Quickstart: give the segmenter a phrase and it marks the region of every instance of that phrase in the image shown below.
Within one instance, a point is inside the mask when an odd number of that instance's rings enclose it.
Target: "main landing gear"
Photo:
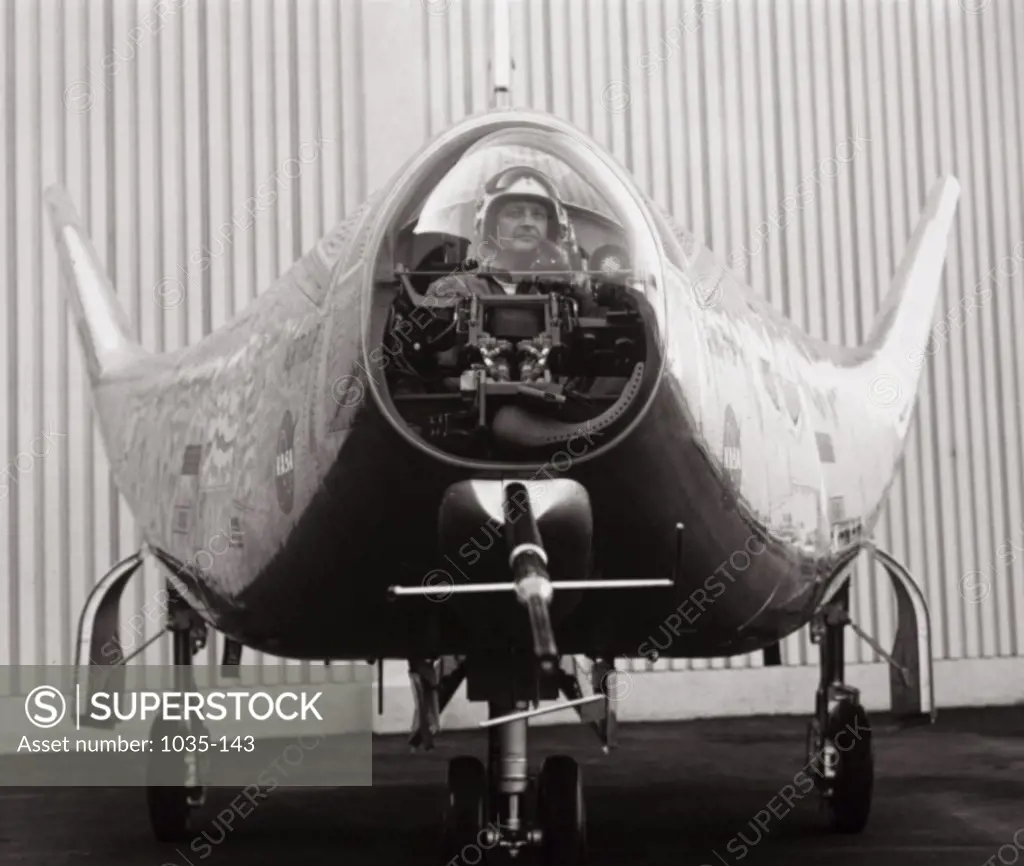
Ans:
[[[120,602],[124,589],[142,565],[147,552],[145,548],[115,565],[99,580],[91,592],[80,615],[76,649],[75,680],[85,706],[95,692],[124,693],[126,665],[169,631],[173,637],[174,690],[179,691],[196,691],[196,685],[191,665],[194,654],[207,644],[207,625],[169,582],[165,586],[166,612],[164,629],[126,654],[121,643],[119,630]],[[153,833],[158,840],[168,842],[180,841],[187,837],[193,811],[204,802],[205,790],[202,779],[206,756],[173,748],[173,737],[207,733],[201,721],[193,719],[191,725],[157,718],[150,729],[151,750],[147,757],[146,777],[148,810]],[[113,721],[99,722],[86,716],[78,721],[90,727],[113,727]],[[225,675],[233,676],[227,659],[224,664]],[[234,644],[229,640],[225,647],[225,658]]]
[[[825,606],[812,623],[812,639],[820,644],[821,678],[816,695],[815,715],[809,724],[807,766],[815,780],[831,829],[845,833],[858,833],[865,827],[870,811],[873,787],[874,767],[870,725],[857,690],[844,684],[844,625],[848,623],[846,612],[848,587],[844,587],[835,601]]]
[[[149,734],[153,748],[148,757],[147,772],[147,805],[150,822],[154,835],[160,842],[179,842],[188,837],[193,812],[205,802],[205,787],[202,781],[203,756],[195,751],[177,751],[161,747],[165,740],[170,743],[174,737],[192,735],[198,737],[205,733],[201,722],[194,719],[190,723],[167,720],[157,717],[154,721]],[[174,691],[196,691],[196,686],[191,666],[193,655],[206,644],[206,626],[173,588],[168,587],[167,626],[173,637]]]
[[[888,555],[869,545],[867,549],[887,570],[898,599],[898,626],[892,654],[888,653],[851,621],[849,614],[849,575],[854,561],[848,561],[835,574],[825,592],[826,599],[811,621],[811,640],[819,645],[821,678],[816,695],[815,715],[809,723],[807,743],[807,774],[815,781],[830,828],[839,833],[860,833],[866,825],[870,814],[874,779],[874,763],[871,726],[857,689],[844,684],[845,653],[844,628],[848,625],[891,665],[892,706],[895,716],[905,724],[930,723],[935,719],[928,609],[922,593],[907,571]]]

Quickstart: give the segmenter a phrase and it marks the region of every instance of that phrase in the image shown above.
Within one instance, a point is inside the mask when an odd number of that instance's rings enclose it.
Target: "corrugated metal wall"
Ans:
[[[1021,654],[1017,625],[1024,620],[1022,437],[1024,262],[1024,63],[1013,50],[1024,43],[1024,7],[1009,0],[522,0],[513,3],[514,100],[570,119],[609,147],[646,189],[780,308],[815,335],[851,345],[865,334],[915,222],[926,189],[939,174],[954,173],[964,186],[926,383],[907,461],[877,540],[911,565],[927,588],[942,659]],[[71,190],[146,347],[160,351],[196,341],[239,311],[424,142],[451,122],[488,106],[492,3],[477,0],[2,0],[0,34],[4,67],[0,97],[0,267],[3,271],[0,452],[7,473],[0,487],[0,598],[6,601],[0,663],[62,663],[70,659],[76,616],[90,586],[109,565],[137,546],[132,519],[111,484],[86,397],[78,349],[59,295],[57,263],[39,199],[45,185],[60,180]],[[866,628],[890,639],[894,612],[888,590],[863,576],[855,589],[855,614]],[[802,634],[783,647],[787,664],[817,663]],[[141,608],[159,587],[155,572],[131,591],[127,608]],[[761,664],[753,658],[672,664],[675,668]],[[983,283],[993,291],[978,307],[957,307]],[[872,661],[871,650],[851,641],[852,660]]]

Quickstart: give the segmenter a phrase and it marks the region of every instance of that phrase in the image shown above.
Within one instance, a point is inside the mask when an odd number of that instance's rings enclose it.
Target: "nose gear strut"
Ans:
[[[488,718],[479,725],[488,735],[487,760],[462,755],[449,765],[443,840],[445,863],[459,857],[471,845],[474,857],[496,849],[513,858],[526,848],[538,848],[546,865],[569,866],[585,863],[586,822],[581,770],[567,755],[548,758],[537,773],[530,774],[527,727],[532,717],[573,708],[599,734],[606,752],[613,744],[615,729],[613,657],[595,658],[589,686],[563,668],[556,627],[565,610],[559,595],[570,591],[674,589],[681,570],[676,562],[670,578],[598,581],[590,575],[592,521],[588,493],[577,481],[561,478],[529,481],[480,479],[453,484],[443,497],[439,517],[439,548],[455,552],[483,526],[500,527],[505,544],[489,550],[489,557],[475,563],[474,572],[483,576],[506,571],[511,579],[503,582],[445,582],[427,586],[390,588],[390,597],[450,597],[454,600],[491,594],[514,596],[525,614],[520,623],[530,628],[507,649],[494,649],[456,660],[457,666],[427,658],[409,661],[417,712],[411,745],[431,749],[445,705],[463,681],[468,701],[488,704]],[[675,526],[678,549],[683,528]]]

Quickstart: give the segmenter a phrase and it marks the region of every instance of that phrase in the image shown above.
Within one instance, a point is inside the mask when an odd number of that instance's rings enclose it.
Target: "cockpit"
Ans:
[[[651,391],[660,363],[660,260],[645,221],[636,217],[634,198],[616,177],[603,178],[595,152],[569,136],[536,129],[513,128],[492,132],[427,173],[397,210],[380,245],[374,275],[371,332],[385,358],[381,395],[384,411],[416,438],[449,455],[475,460],[528,462],[586,429],[606,437],[627,426]]]

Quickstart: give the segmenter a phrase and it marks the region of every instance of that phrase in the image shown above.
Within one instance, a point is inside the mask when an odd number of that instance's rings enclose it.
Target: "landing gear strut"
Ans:
[[[857,833],[864,829],[870,813],[874,774],[871,726],[857,691],[844,683],[844,629],[848,625],[889,664],[892,713],[903,726],[934,722],[936,714],[933,683],[930,620],[925,595],[906,569],[891,556],[868,542],[863,549],[886,570],[897,599],[897,630],[891,655],[849,618],[849,583],[855,555],[837,568],[826,585],[822,603],[811,622],[811,640],[820,645],[821,677],[816,696],[815,714],[808,728],[808,767],[818,787],[832,830],[844,833]]]
[[[205,788],[201,779],[200,755],[194,751],[176,752],[170,745],[172,737],[202,734],[200,728],[190,729],[186,723],[158,718],[152,724],[149,737],[152,746],[147,765],[147,804],[151,827],[156,838],[162,842],[179,842],[188,836],[193,812],[205,801]],[[196,686],[191,667],[192,657],[206,642],[205,625],[176,591],[168,585],[168,628],[173,636],[174,689],[181,692],[194,691]]]
[[[440,712],[465,678],[468,701],[489,704],[487,762],[470,757],[455,758],[449,768],[443,839],[445,863],[460,858],[467,863],[478,863],[495,848],[514,858],[525,848],[538,848],[548,866],[582,866],[586,855],[586,819],[581,774],[576,761],[564,755],[547,759],[535,779],[528,771],[528,718],[572,707],[598,734],[606,751],[614,744],[616,723],[612,699],[614,657],[605,653],[594,659],[593,694],[584,697],[583,682],[562,669],[555,627],[560,615],[554,595],[596,591],[670,589],[677,586],[678,571],[671,578],[604,580],[590,576],[593,521],[586,489],[575,480],[548,479],[529,482],[482,479],[454,483],[443,496],[439,517],[439,550],[457,551],[483,526],[491,526],[497,519],[490,509],[500,502],[505,546],[490,548],[476,574],[501,574],[511,580],[414,587],[391,586],[390,598],[496,594],[514,597],[525,611],[521,624],[528,625],[529,649],[521,638],[511,644],[520,649],[490,649],[463,659],[454,671],[429,659],[409,661],[418,717],[410,743],[429,749],[440,726]],[[562,693],[568,700],[541,709],[540,701],[556,701]],[[682,524],[677,526],[677,541],[681,538]]]
[[[180,567],[144,545],[140,551],[116,564],[94,586],[80,614],[75,657],[75,684],[86,704],[95,692],[122,693],[125,685],[125,666],[170,630],[173,636],[174,690],[179,691],[196,691],[191,665],[194,654],[207,644],[207,625],[170,582],[165,584],[167,608],[164,628],[157,634],[127,651],[122,646],[119,630],[121,597],[129,581],[138,573],[147,553],[154,553],[163,564],[184,576]],[[151,727],[147,769],[147,804],[152,829],[157,839],[164,842],[180,841],[187,836],[193,810],[204,802],[205,792],[202,780],[207,756],[174,749],[173,737],[208,733],[200,720],[192,720],[191,726],[157,718]],[[229,641],[232,652],[229,659],[226,646],[225,675],[231,676],[240,648]],[[112,728],[114,721],[96,721],[84,716],[79,721],[87,727]]]
[[[538,776],[534,779],[528,772],[527,735],[530,712],[525,701],[516,701],[511,714],[501,715],[504,704],[491,700],[488,739],[488,767],[474,757],[460,756],[450,762],[448,776],[448,802],[444,818],[444,855],[446,863],[460,857],[476,863],[489,852],[499,850],[515,859],[525,848],[539,848],[544,866],[582,866],[586,861],[586,816],[581,771],[576,761],[568,756],[553,756],[545,760]]]
[[[849,587],[845,586],[816,616],[812,624],[812,639],[820,644],[821,677],[816,696],[815,716],[810,723],[808,735],[808,766],[816,782],[831,829],[843,833],[860,833],[866,825],[870,812],[873,786],[874,766],[870,723],[859,698],[859,691],[844,684],[844,626],[850,622],[847,613]]]

